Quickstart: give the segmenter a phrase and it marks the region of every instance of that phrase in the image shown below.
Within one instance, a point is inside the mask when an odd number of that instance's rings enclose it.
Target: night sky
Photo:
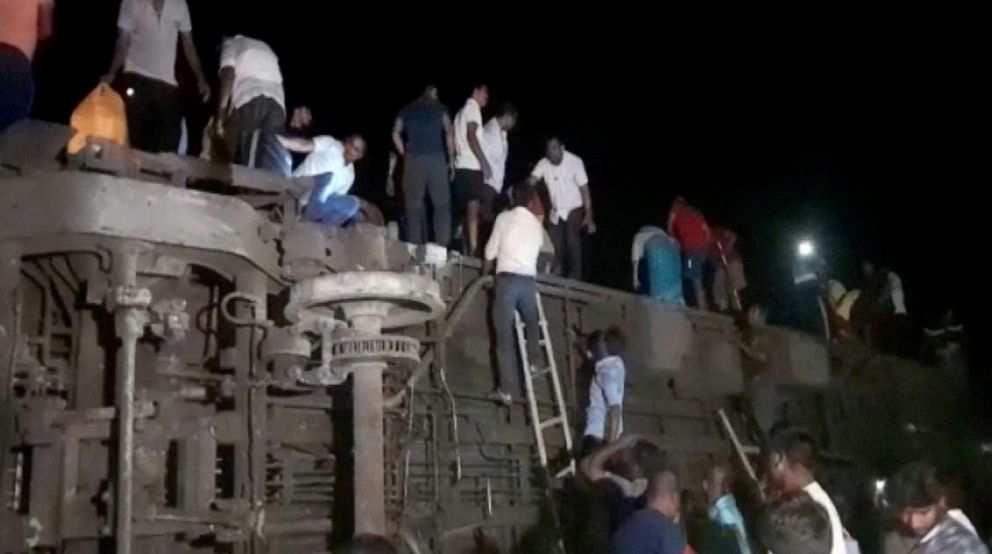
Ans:
[[[903,277],[910,312],[922,324],[950,305],[963,313],[975,339],[989,329],[982,314],[992,306],[986,274],[985,206],[979,193],[989,181],[990,90],[985,61],[970,58],[989,51],[986,44],[949,44],[924,33],[900,37],[811,28],[812,12],[787,32],[746,27],[726,10],[686,19],[600,7],[587,12],[573,5],[542,17],[507,6],[480,14],[458,13],[396,13],[382,4],[369,13],[356,14],[338,4],[287,0],[269,3],[222,0],[189,0],[198,50],[210,76],[214,74],[222,34],[238,31],[268,41],[280,56],[290,107],[306,104],[313,108],[318,132],[337,135],[357,131],[369,138],[370,153],[358,168],[357,192],[391,209],[383,195],[390,126],[396,111],[433,80],[453,114],[463,103],[475,78],[489,82],[494,104],[510,99],[521,112],[520,126],[511,137],[510,178],[522,178],[542,154],[542,139],[553,132],[587,163],[600,232],[588,242],[589,279],[616,288],[629,286],[629,242],[641,224],[663,224],[671,198],[680,193],[703,210],[713,225],[728,225],[740,234],[747,270],[757,297],[773,307],[773,314],[784,314],[793,244],[799,235],[814,236],[832,269],[847,285],[860,286],[859,262],[868,258],[890,266]],[[37,56],[38,89],[36,116],[63,122],[108,66],[114,40],[117,0],[58,0],[56,38]],[[195,127],[205,111],[191,100],[191,119]],[[331,14],[313,8],[324,4],[335,7]]]

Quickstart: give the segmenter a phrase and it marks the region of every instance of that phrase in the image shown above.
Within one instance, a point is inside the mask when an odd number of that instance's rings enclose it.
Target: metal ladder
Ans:
[[[548,362],[548,366],[534,373],[528,356],[524,324],[519,313],[515,313],[515,320],[518,348],[523,369],[525,386],[530,415],[534,431],[541,467],[548,472],[548,457],[545,436],[545,432],[554,429],[560,429],[563,436],[566,452],[569,462],[562,470],[555,475],[556,479],[575,474],[575,461],[573,455],[573,442],[567,414],[567,407],[565,402],[543,306],[540,294],[536,292],[536,300],[539,318],[539,343]],[[549,419],[541,420],[535,392],[534,380],[549,375],[551,378],[556,411]]]

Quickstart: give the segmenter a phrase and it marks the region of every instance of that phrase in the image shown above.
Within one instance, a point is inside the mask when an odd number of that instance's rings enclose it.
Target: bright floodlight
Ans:
[[[133,97],[135,93],[135,91],[132,87],[128,87],[126,90],[126,95],[129,97]]]
[[[812,241],[808,240],[801,240],[798,245],[798,252],[799,256],[804,257],[809,257],[813,255],[815,251]]]

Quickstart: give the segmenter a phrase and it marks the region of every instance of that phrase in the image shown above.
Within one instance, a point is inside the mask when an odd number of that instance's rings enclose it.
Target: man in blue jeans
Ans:
[[[496,219],[492,233],[485,249],[484,273],[488,273],[494,260],[496,261],[496,282],[493,315],[497,345],[496,355],[499,372],[499,385],[494,394],[494,398],[506,405],[511,405],[514,395],[520,394],[520,383],[517,369],[514,333],[514,315],[518,310],[525,325],[528,356],[532,367],[543,365],[541,358],[539,322],[536,279],[537,260],[543,243],[543,227],[537,215],[539,200],[533,186],[518,186],[514,192],[515,207],[499,215]]]
[[[351,188],[355,177],[354,164],[363,158],[366,150],[366,144],[362,135],[350,135],[343,143],[330,136],[318,136],[311,139],[278,135],[278,140],[287,150],[309,154],[292,173],[293,178],[312,178],[313,182],[303,214],[303,220],[320,222],[333,226],[341,226],[351,220],[359,211],[360,203],[359,198],[347,194]]]

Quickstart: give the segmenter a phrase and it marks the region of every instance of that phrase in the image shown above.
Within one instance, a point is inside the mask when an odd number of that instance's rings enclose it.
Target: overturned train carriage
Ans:
[[[355,532],[391,534],[415,551],[469,552],[482,535],[505,549],[531,541],[535,551],[550,518],[527,404],[501,407],[486,399],[494,380],[488,310],[490,289],[473,260],[450,260],[387,238],[382,227],[360,223],[348,229],[327,229],[295,222],[292,184],[252,170],[95,145],[68,159],[61,150],[69,132],[58,126],[25,121],[0,141],[0,552],[323,552]],[[625,428],[659,442],[690,484],[712,459],[732,457],[731,443],[715,414],[722,407],[748,450],[753,444],[742,363],[736,327],[729,318],[662,306],[626,293],[549,277],[540,279],[540,290],[572,427],[580,431],[588,373],[576,336],[616,324],[629,335]],[[843,468],[878,462],[879,438],[862,431],[868,421],[893,427],[932,416],[914,410],[928,403],[904,401],[929,388],[926,369],[894,361],[877,370],[879,358],[861,353],[832,360],[821,341],[768,327],[770,394],[762,396],[773,414],[811,426]],[[563,443],[549,434],[552,464],[563,464]],[[884,370],[918,375],[893,387]],[[553,410],[549,390],[538,388],[542,414]]]

